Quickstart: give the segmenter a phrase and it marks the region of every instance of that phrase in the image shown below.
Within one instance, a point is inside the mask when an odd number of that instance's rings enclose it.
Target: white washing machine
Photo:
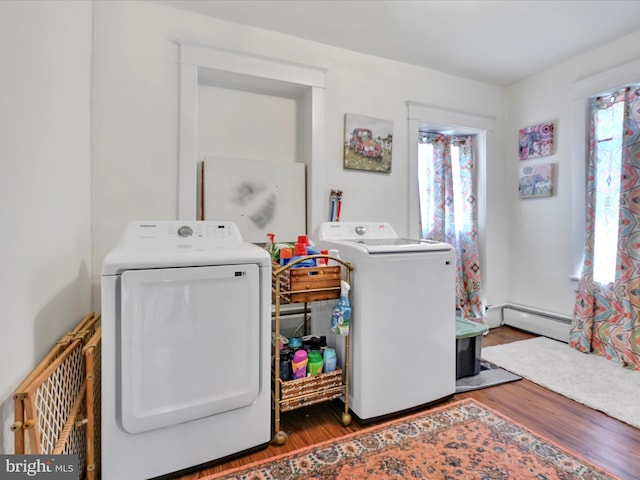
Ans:
[[[119,244],[105,257],[102,274],[102,429],[101,461],[103,480],[121,480],[150,478],[186,469],[268,444],[271,432],[270,405],[270,325],[271,267],[269,253],[255,245],[244,242],[235,224],[228,222],[202,221],[130,222]]]
[[[350,326],[350,409],[363,423],[445,399],[455,393],[456,365],[455,281],[456,269],[454,250],[449,244],[431,241],[400,238],[389,223],[371,222],[324,222],[318,229],[316,237],[320,248],[338,249],[341,258],[353,264],[351,297],[352,315]],[[340,346],[345,342],[336,342],[339,358],[344,358]]]

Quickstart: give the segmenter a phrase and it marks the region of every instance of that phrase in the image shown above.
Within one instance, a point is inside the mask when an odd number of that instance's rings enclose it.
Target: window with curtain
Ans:
[[[420,217],[421,230],[423,238],[449,243],[455,248],[457,264],[456,293],[457,309],[462,317],[475,322],[484,323],[484,305],[481,288],[481,277],[478,241],[475,150],[475,137],[448,135],[436,133],[421,132],[418,148],[418,174]]]
[[[619,220],[621,157],[622,138],[620,133],[623,127],[623,102],[615,101],[616,97],[612,95],[605,98],[597,98],[592,103],[592,114],[594,118],[593,143],[596,166],[594,170],[593,186],[595,195],[594,230],[594,280],[602,284],[613,282],[615,277],[615,271]]]
[[[578,286],[572,326],[570,334],[570,344],[581,351],[595,353],[634,369],[640,369],[640,257],[638,246],[640,242],[640,143],[640,86],[633,85],[594,99],[590,101],[590,126],[587,174],[586,236],[583,266]]]

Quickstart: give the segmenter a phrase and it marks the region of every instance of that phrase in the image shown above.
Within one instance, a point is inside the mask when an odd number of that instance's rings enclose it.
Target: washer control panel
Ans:
[[[390,224],[385,222],[324,222],[319,229],[319,240],[338,240],[361,239],[387,239],[398,238],[398,235]]]

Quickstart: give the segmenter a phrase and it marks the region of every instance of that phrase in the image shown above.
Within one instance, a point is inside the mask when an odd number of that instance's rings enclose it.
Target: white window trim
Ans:
[[[451,110],[440,107],[412,101],[408,101],[409,139],[409,212],[409,236],[417,235],[416,239],[422,236],[419,225],[420,216],[418,182],[418,169],[417,162],[418,154],[419,132],[420,128],[451,129],[457,135],[471,134],[477,136],[478,158],[478,196],[486,203],[486,133],[495,131],[496,120],[492,117],[470,113]],[[482,230],[486,216],[485,204],[478,204],[478,228]],[[483,234],[479,232],[482,238]]]
[[[243,52],[239,52],[177,39],[179,47],[179,69],[180,75],[179,98],[179,122],[177,219],[197,219],[197,170],[198,166],[197,151],[197,126],[198,84],[218,85],[258,93],[263,93],[295,99],[301,121],[297,135],[300,140],[296,154],[297,160],[306,163],[307,193],[307,227],[321,222],[323,204],[321,200],[324,190],[324,176],[322,167],[324,152],[324,97],[326,69],[316,66],[300,64]]]
[[[480,259],[487,259],[487,236],[486,232],[487,216],[487,172],[488,138],[492,138],[496,130],[496,118],[474,113],[457,111],[423,103],[407,101],[408,113],[409,132],[408,136],[409,170],[409,219],[408,223],[410,236],[422,237],[420,226],[419,188],[418,179],[418,153],[419,133],[420,129],[430,129],[449,132],[461,135],[475,135],[477,151],[477,176],[476,180],[478,201],[477,207],[478,221],[478,239]],[[482,281],[484,286],[483,298],[487,300],[486,280],[487,270],[482,269]]]
[[[640,59],[579,80],[569,86],[571,103],[571,156],[572,168],[575,173],[572,177],[572,219],[572,255],[573,271],[570,275],[570,279],[577,281],[581,273],[585,240],[586,216],[586,173],[588,149],[589,113],[589,100],[593,97],[612,91],[632,83],[640,82]]]

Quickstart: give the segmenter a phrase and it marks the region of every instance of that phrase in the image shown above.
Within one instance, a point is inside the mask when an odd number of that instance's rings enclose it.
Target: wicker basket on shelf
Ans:
[[[302,378],[285,381],[279,380],[281,391],[281,411],[290,411],[302,407],[330,400],[341,396],[343,391],[342,374],[341,368],[334,371],[325,373],[315,376],[309,376]]]
[[[340,295],[341,270],[340,266],[322,266],[291,268],[283,270],[281,266],[274,263],[272,272],[272,287],[275,293],[276,283],[276,278],[279,274],[280,280],[281,303],[295,303],[310,302],[324,300],[337,299]]]

